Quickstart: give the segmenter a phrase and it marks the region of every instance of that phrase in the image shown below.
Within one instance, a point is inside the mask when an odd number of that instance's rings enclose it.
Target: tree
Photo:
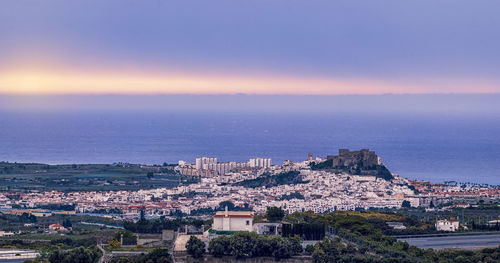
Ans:
[[[410,208],[411,207],[411,203],[409,201],[405,200],[403,201],[401,206],[405,208]]]
[[[266,218],[271,222],[281,221],[285,215],[285,212],[279,207],[267,207],[266,214]]]
[[[290,242],[290,246],[292,254],[296,255],[301,253],[303,252],[302,243],[302,239],[297,235],[295,235],[295,236],[288,239]]]
[[[62,225],[63,227],[67,228],[71,228],[72,226],[72,225],[71,221],[67,218],[63,220]]]
[[[140,220],[143,221],[145,220],[145,212],[144,207],[142,210],[141,208],[140,215]]]
[[[113,239],[119,242],[121,241],[122,236],[123,234],[123,245],[135,245],[137,242],[137,238],[131,231],[125,230],[119,230],[115,235]]]
[[[324,239],[323,241],[319,242],[315,245],[315,249],[313,254],[312,255],[313,259],[313,263],[323,263],[336,262],[340,255],[340,253],[336,245],[332,240],[328,239]]]
[[[258,235],[256,245],[255,252],[253,256],[258,256],[256,257],[263,256],[272,256],[272,252],[273,250],[271,242],[272,237],[267,236],[263,235]]]
[[[234,210],[235,208],[235,204],[230,201],[223,201],[219,203],[219,208],[217,209],[224,210],[227,205],[228,210]]]
[[[231,253],[230,248],[230,237],[222,235],[218,237],[211,240],[209,244],[208,249],[209,253],[213,255],[215,257],[221,257],[224,255],[229,254]]]
[[[82,263],[96,263],[101,256],[101,252],[95,247],[90,249],[83,247],[73,248],[75,249],[65,250],[56,250],[50,253],[48,257],[49,262],[58,263],[71,263],[75,262]]]
[[[149,253],[131,257],[125,257],[115,258],[111,259],[110,263],[171,263],[172,261],[171,256],[167,249],[162,249],[158,248],[153,250]]]
[[[277,260],[288,258],[292,255],[292,249],[291,242],[287,239],[283,238],[279,236],[273,236],[271,238],[272,256]]]
[[[239,232],[231,236],[220,236],[210,241],[209,246],[209,252],[216,257],[220,257],[224,255],[229,255],[229,254],[238,258],[249,257],[267,257],[271,256],[278,260],[285,258],[288,258],[293,255],[302,251],[301,242],[300,237],[286,238],[279,236],[271,236],[259,235],[253,232]]]
[[[313,254],[315,247],[314,249],[314,245],[308,244],[305,248],[305,253],[310,255]]]
[[[20,222],[28,222],[35,223],[37,222],[37,218],[33,214],[23,213],[19,218]]]
[[[187,253],[193,257],[195,258],[199,258],[204,254],[205,250],[205,243],[198,238],[194,236],[190,236],[190,237],[187,243],[186,244]]]
[[[232,255],[238,258],[247,257],[253,257],[256,253],[258,234],[251,232],[238,232],[231,237],[230,244],[231,251]]]
[[[326,161],[317,163],[315,162],[311,162],[310,165],[312,170],[318,170],[331,169],[333,166],[333,159],[332,161],[331,159]]]
[[[116,240],[112,239],[114,240],[109,241],[108,244],[113,248],[120,248],[121,246],[121,245],[120,241]]]
[[[171,262],[171,257],[168,251],[168,249],[157,249],[159,248],[155,249],[150,253],[144,256],[144,260],[140,261],[140,263],[144,262],[145,263],[167,263]]]

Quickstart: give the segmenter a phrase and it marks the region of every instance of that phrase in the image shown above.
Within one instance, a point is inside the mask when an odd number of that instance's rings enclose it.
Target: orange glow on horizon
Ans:
[[[151,74],[127,72],[73,72],[66,70],[12,70],[8,71],[0,71],[0,94],[24,94],[28,95],[59,94],[234,94],[238,93],[253,94],[295,94],[299,95],[340,94],[427,93],[447,93],[495,93],[495,85],[475,85],[474,91],[467,91],[466,85],[459,86],[443,82],[435,84],[421,83],[410,85],[402,83],[376,80],[339,79],[259,76],[215,75],[166,73],[162,74]]]

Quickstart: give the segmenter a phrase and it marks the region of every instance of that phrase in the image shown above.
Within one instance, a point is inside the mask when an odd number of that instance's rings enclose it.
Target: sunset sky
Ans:
[[[241,94],[341,94],[500,93],[500,2],[451,0],[447,1],[298,1],[293,0],[255,1],[159,1],[95,0],[77,1],[58,0],[46,1],[5,0],[0,3],[0,94]]]

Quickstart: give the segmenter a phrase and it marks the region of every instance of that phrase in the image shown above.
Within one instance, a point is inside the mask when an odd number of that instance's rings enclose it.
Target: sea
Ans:
[[[301,161],[306,160],[308,152],[320,157],[337,154],[339,148],[358,149],[369,149],[376,152],[390,171],[406,178],[438,182],[453,181],[500,185],[500,118],[495,114],[420,114],[389,112],[382,113],[360,112],[349,113],[321,112],[245,112],[177,111],[173,110],[157,111],[119,111],[107,110],[78,112],[70,111],[44,112],[0,111],[0,161],[19,162],[31,162],[56,164],[91,163],[115,163],[119,162],[149,164],[176,163],[180,160],[191,162],[200,156],[216,157],[221,161],[245,161],[253,157],[270,157],[274,165],[286,160]]]

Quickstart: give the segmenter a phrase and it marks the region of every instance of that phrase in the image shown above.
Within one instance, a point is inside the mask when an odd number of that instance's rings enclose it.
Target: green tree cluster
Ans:
[[[83,263],[96,263],[101,256],[100,250],[96,247],[89,248],[85,247],[79,247],[74,249],[66,250],[56,250],[50,253],[47,258],[50,263],[76,263],[74,262]]]
[[[137,238],[131,231],[125,230],[121,230],[115,233],[113,240],[119,241],[120,242],[123,235],[123,245],[133,245],[137,244]]]
[[[169,263],[173,262],[170,254],[167,249],[154,249],[154,250],[147,254],[143,254],[135,257],[129,257],[115,258],[110,261],[110,263]]]
[[[333,161],[334,160],[330,160],[332,159],[317,163],[315,162],[311,162],[310,165],[311,169],[314,170],[319,170],[332,169],[333,167]]]
[[[187,253],[193,257],[195,258],[199,258],[202,257],[205,252],[205,243],[198,238],[194,236],[190,236],[190,237],[187,243],[186,244]]]
[[[36,223],[37,221],[37,217],[32,214],[24,213],[20,216],[19,217],[19,222],[28,223]]]
[[[208,249],[209,253],[216,257],[221,257],[225,255],[230,255],[239,258],[266,257],[274,257],[276,260],[288,258],[302,252],[301,238],[297,237],[289,238],[284,238],[280,236],[271,236],[259,235],[253,232],[239,232],[231,236],[220,236],[211,240]]]
[[[124,228],[135,233],[161,233],[162,229],[176,230],[180,227],[186,225],[195,225],[196,227],[200,227],[204,224],[204,220],[192,219],[186,219],[178,218],[170,220],[163,218],[155,220],[150,220],[142,219],[136,222],[126,221],[123,224]]]
[[[66,228],[70,228],[72,227],[72,223],[70,219],[69,218],[65,218],[62,223],[62,226]]]
[[[500,247],[494,248],[487,248],[479,251],[465,250],[443,250],[439,251],[429,250],[425,250],[410,246],[405,242],[395,242],[392,247],[385,247],[381,246],[375,247],[365,246],[367,245],[359,246],[353,245],[343,240],[338,239],[334,241],[326,239],[315,245],[312,255],[313,263],[339,262],[350,263],[411,263],[415,262],[430,263],[453,263],[460,262],[464,263],[481,262],[486,262],[491,263],[496,262],[500,262]]]
[[[296,184],[300,184],[307,183],[307,181],[303,181],[299,171],[291,171],[280,173],[276,175],[272,175],[268,173],[265,173],[255,179],[245,180],[234,184],[236,185],[251,188],[262,187],[260,186],[272,187],[281,185]]]
[[[303,213],[295,213],[287,216],[285,220],[294,223],[324,224],[330,228],[333,228],[337,238],[336,240],[326,239],[316,244],[312,253],[314,263],[331,262],[373,262],[377,263],[394,262],[437,262],[441,263],[464,262],[500,262],[500,247],[476,251],[466,250],[444,250],[438,251],[421,249],[404,242],[397,241],[394,237],[388,236],[383,233],[379,226],[386,225],[383,219],[392,220],[399,215],[373,212],[338,212],[321,215],[310,212]],[[308,249],[310,254],[311,249],[310,246]]]
[[[301,193],[297,192],[294,192],[286,195],[282,195],[280,199],[283,200],[299,199],[304,200],[305,198]]]
[[[285,212],[282,208],[278,207],[267,207],[266,212],[266,217],[269,222],[280,222],[283,218],[285,216]]]
[[[409,201],[405,200],[402,202],[402,203],[401,207],[406,208],[411,208],[411,203]]]

